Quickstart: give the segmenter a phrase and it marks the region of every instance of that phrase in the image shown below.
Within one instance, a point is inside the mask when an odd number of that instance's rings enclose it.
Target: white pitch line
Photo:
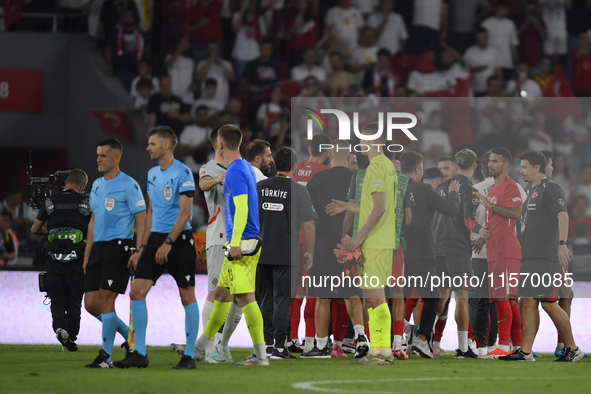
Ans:
[[[292,385],[293,388],[327,393],[350,394],[358,393],[373,394],[405,394],[404,392],[361,390],[336,389],[323,387],[317,387],[317,385],[338,384],[366,383],[385,382],[410,382],[433,381],[468,380],[535,380],[566,379],[591,379],[591,377],[584,377],[581,376],[577,377],[454,377],[412,378],[385,379],[363,380],[334,380],[320,381],[298,382]]]

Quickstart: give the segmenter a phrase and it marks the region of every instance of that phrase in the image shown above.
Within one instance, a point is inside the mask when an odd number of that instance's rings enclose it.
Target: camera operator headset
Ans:
[[[47,268],[46,289],[51,302],[52,324],[58,340],[62,345],[64,351],[78,351],[75,341],[80,330],[81,307],[84,290],[84,282],[83,261],[86,242],[88,224],[91,217],[90,205],[88,196],[82,193],[88,181],[88,177],[86,173],[78,168],[70,171],[65,183],[65,189],[45,198],[45,204],[41,207],[31,230],[33,234],[48,236],[48,243],[46,248]],[[47,229],[43,228],[47,222]]]

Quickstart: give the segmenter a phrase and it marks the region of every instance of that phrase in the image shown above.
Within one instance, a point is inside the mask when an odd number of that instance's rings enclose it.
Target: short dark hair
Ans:
[[[497,147],[490,150],[490,154],[495,154],[503,157],[503,159],[507,162],[511,163],[512,159],[512,155],[510,151],[506,148],[502,147]]]
[[[376,134],[380,126],[381,125],[377,122],[371,122],[373,123],[369,123],[363,128],[362,133],[363,134],[369,134],[371,135]],[[373,140],[373,143],[376,144],[385,143],[387,140],[387,132],[386,134],[384,129],[381,134],[377,139]]]
[[[284,172],[290,172],[293,168],[297,161],[297,156],[296,152],[291,148],[287,147],[283,147],[278,149],[274,157],[275,166],[277,171]]]
[[[545,175],[546,169],[546,159],[544,155],[538,151],[534,150],[530,150],[521,154],[519,157],[520,160],[527,160],[532,167],[539,166],[539,172]]]
[[[455,158],[452,156],[443,156],[438,160],[438,164],[439,162],[448,161],[449,161],[453,163],[453,164],[457,164]]]
[[[549,160],[553,159],[553,153],[549,150],[541,150],[543,151],[539,151],[546,157],[547,165],[549,162]]]
[[[467,170],[471,168],[475,164],[477,159],[477,155],[471,150],[466,147],[455,154],[455,160],[460,170]]]
[[[83,170],[79,169],[74,169],[72,170],[71,170],[66,180],[67,183],[69,183],[80,186],[84,184],[87,184],[88,180],[88,176],[87,175]]]
[[[484,181],[485,177],[482,175],[481,164],[480,162],[477,162],[477,167],[472,176],[473,179],[477,181],[477,183]]]
[[[0,216],[5,217],[7,217],[11,220],[9,221],[13,221],[13,216],[11,212],[6,209],[5,209],[0,212]]]
[[[491,152],[490,150],[486,152],[485,152],[481,158],[480,163],[480,167],[481,173],[482,175],[485,179],[490,177],[490,172],[488,166]]]
[[[383,48],[379,50],[378,49],[377,56],[378,58],[382,56],[390,56],[390,51],[387,49]]]
[[[477,34],[475,35],[482,34],[488,34],[488,29],[485,28],[481,26],[477,27],[475,33]]]
[[[253,161],[258,156],[262,154],[268,146],[270,149],[270,142],[258,139],[256,139],[249,143],[246,149],[246,159],[249,163]]]
[[[217,127],[213,129],[210,134],[210,141],[215,147],[215,142],[218,138],[218,132],[220,127]]]
[[[242,134],[241,130],[236,126],[231,124],[227,124],[220,127],[218,131],[218,139],[222,141],[226,145],[229,150],[237,151],[239,148],[242,141]]]
[[[209,112],[209,108],[205,105],[202,104],[202,105],[197,106],[195,109],[195,114],[196,114],[200,111],[205,110],[203,111]]]
[[[117,150],[122,153],[123,149],[122,145],[119,140],[118,140],[114,138],[110,138],[98,142],[96,147],[105,146],[109,146],[112,150]]]
[[[337,56],[342,59],[342,55],[341,52],[337,51],[331,51],[329,54],[329,59],[334,56]]]
[[[330,138],[330,137],[325,134],[318,134],[314,135],[310,143],[310,152],[312,156],[313,157],[317,157],[321,155],[320,145],[326,145],[326,144],[330,145],[332,142]]]
[[[579,200],[583,200],[588,207],[589,203],[589,202],[587,197],[583,195],[577,195],[573,200],[573,207],[578,201]]]
[[[160,138],[165,138],[169,140],[171,146],[171,150],[175,150],[174,149],[178,143],[178,138],[172,128],[162,125],[154,127],[147,132],[147,136],[149,139],[152,135],[156,135]]]
[[[152,81],[146,78],[141,78],[138,82],[136,86],[136,90],[138,90],[138,91],[143,88],[150,89],[152,89]]]
[[[427,168],[424,172],[423,179],[428,180],[436,179],[441,178],[443,180],[444,176],[442,172],[439,168],[435,167],[429,167],[431,168]]]
[[[401,172],[404,174],[413,172],[416,168],[420,166],[423,161],[423,156],[418,152],[409,150],[404,152],[401,156],[400,159]]]
[[[496,75],[492,75],[488,77],[486,81],[486,86],[488,87],[491,81],[500,81],[499,77]]]
[[[218,86],[218,81],[216,79],[212,78],[207,78],[205,81],[205,85],[206,87],[211,86]]]

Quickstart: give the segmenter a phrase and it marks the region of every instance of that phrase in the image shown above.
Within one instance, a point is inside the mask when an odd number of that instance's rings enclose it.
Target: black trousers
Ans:
[[[469,312],[471,325],[475,338],[480,345],[493,346],[496,340],[498,329],[496,308],[494,304],[490,302],[489,293],[489,288],[488,279],[484,279],[487,281],[478,289],[473,289],[469,303],[470,308]],[[472,259],[473,274],[479,278],[488,276],[488,264],[486,259]],[[490,330],[488,329],[489,319],[490,317]]]
[[[81,310],[85,278],[81,261],[65,262],[61,262],[48,258],[47,263],[47,275],[46,282],[48,295],[51,300],[52,326],[54,331],[61,328],[67,331],[71,339],[75,341],[80,330]]]
[[[423,281],[423,287],[416,286],[421,298],[425,302],[423,306],[418,334],[423,335],[427,338],[432,338],[433,329],[437,315],[437,311],[439,302],[439,290],[436,288],[432,291],[430,287],[430,282],[427,282],[428,277],[435,275],[435,260],[409,260],[405,262],[405,274],[406,278],[420,276]],[[412,287],[405,288],[405,297],[410,297]],[[410,281],[412,286],[415,281]]]
[[[257,273],[258,283],[256,295],[262,314],[264,322],[264,335],[267,346],[271,346],[275,345],[276,348],[284,348],[289,331],[290,321],[290,314],[289,310],[292,302],[291,291],[292,267],[284,265],[263,265],[259,264],[257,267]]]

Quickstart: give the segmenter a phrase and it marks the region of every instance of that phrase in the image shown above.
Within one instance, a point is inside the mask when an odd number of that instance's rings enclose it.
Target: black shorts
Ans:
[[[157,251],[162,245],[169,234],[157,233],[151,233],[146,246],[138,262],[135,278],[152,280],[155,284],[158,278],[167,270],[175,280],[179,288],[195,287],[196,252],[194,244],[193,233],[189,230],[185,230],[179,236],[173,244],[168,256],[168,262],[161,265],[156,262],[155,256]]]
[[[530,297],[537,301],[546,302],[556,302],[558,299],[558,289],[561,283],[564,283],[564,278],[562,266],[557,262],[551,262],[545,259],[531,259],[527,260],[522,260],[520,268],[519,295],[523,297]]]
[[[121,294],[125,293],[130,276],[130,272],[127,266],[131,253],[131,249],[134,245],[134,241],[130,238],[125,240],[115,240],[104,242],[94,242],[86,269],[85,284],[85,292],[97,291],[101,289],[107,290]]]
[[[437,273],[441,280],[441,288],[457,291],[462,290],[470,290],[469,281],[472,275],[471,258],[457,255],[447,255],[445,256],[436,256],[436,265]],[[464,274],[467,277],[464,279]]]

